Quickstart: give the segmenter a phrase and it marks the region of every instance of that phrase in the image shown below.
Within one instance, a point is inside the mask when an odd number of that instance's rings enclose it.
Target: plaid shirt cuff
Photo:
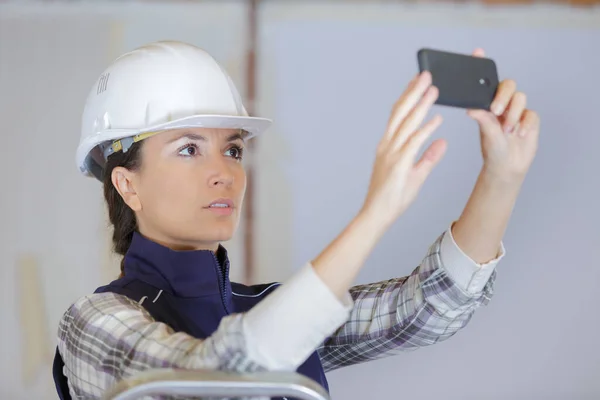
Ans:
[[[478,264],[461,250],[454,240],[450,227],[445,233],[441,244],[440,255],[443,267],[447,273],[462,290],[470,294],[480,293],[485,287],[500,260],[505,256],[505,248],[501,242],[499,250],[496,258],[484,264]]]

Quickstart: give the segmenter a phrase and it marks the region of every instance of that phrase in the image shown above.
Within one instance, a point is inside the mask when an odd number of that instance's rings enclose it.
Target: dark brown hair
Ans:
[[[111,176],[113,170],[117,167],[123,167],[129,170],[137,170],[141,165],[141,148],[143,141],[134,143],[124,154],[121,150],[109,156],[105,166],[103,179],[104,191],[104,196],[107,204],[110,223],[113,225],[113,250],[118,254],[124,256],[129,248],[132,241],[133,235],[137,228],[137,223],[135,215],[132,209],[126,204],[121,196],[112,183]],[[121,262],[121,273],[120,277],[124,277],[124,257]]]

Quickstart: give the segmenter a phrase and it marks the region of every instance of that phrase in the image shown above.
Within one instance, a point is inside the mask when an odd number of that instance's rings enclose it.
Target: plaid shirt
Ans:
[[[155,321],[141,305],[124,296],[112,293],[100,293],[83,297],[71,306],[60,321],[58,332],[58,348],[65,363],[64,374],[68,377],[72,398],[97,399],[119,380],[150,368],[215,369],[243,373],[271,370],[295,370],[316,348],[326,371],[396,354],[402,351],[426,346],[448,339],[467,324],[476,309],[490,300],[495,276],[495,266],[501,255],[486,266],[463,266],[454,258],[450,264],[446,259],[454,252],[463,258],[448,230],[433,243],[423,261],[409,276],[352,287],[346,300],[341,303],[318,278],[309,264],[248,312],[225,316],[213,336],[200,340],[182,332],[174,332],[169,326]]]

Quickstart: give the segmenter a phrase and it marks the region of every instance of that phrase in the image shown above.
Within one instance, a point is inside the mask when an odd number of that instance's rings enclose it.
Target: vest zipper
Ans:
[[[225,276],[228,276],[229,263],[227,261],[225,262],[226,266],[224,272],[222,266],[221,266],[215,253],[212,253],[217,267],[219,278],[221,297],[223,305],[227,314],[230,314],[230,312],[227,305],[226,292]]]
[[[221,293],[222,302],[227,314],[231,314],[227,306],[226,295],[226,290],[225,277],[228,276],[229,268],[229,262],[225,260],[225,268],[223,271],[223,266],[221,266],[215,253],[212,253],[219,273],[219,279],[220,283]],[[282,400],[288,400],[287,397],[283,397]]]

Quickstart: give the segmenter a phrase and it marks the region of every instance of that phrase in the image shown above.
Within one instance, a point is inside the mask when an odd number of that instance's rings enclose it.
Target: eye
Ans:
[[[198,147],[194,144],[189,143],[185,146],[179,150],[179,154],[186,157],[192,157],[198,154]]]
[[[241,160],[243,156],[243,148],[242,148],[239,146],[236,145],[231,147],[226,151],[226,155],[228,155],[236,159],[237,160]]]

